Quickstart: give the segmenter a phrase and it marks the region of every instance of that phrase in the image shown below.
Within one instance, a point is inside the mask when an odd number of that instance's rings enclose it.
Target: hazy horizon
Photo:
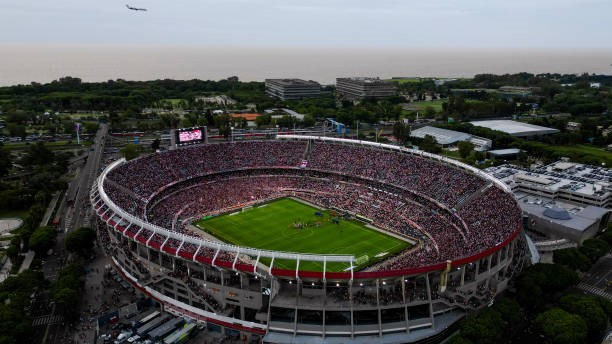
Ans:
[[[334,83],[336,77],[350,76],[409,77],[471,77],[476,74],[489,73],[498,74],[524,72],[535,73],[560,73],[577,74],[586,73],[611,74],[612,50],[598,49],[542,49],[456,48],[452,49],[436,48],[419,49],[393,48],[267,47],[214,46],[202,47],[179,45],[172,46],[162,45],[36,44],[0,44],[0,53],[3,57],[3,62],[0,66],[0,84],[4,86],[34,82],[48,82],[64,76],[78,77],[85,81],[105,81],[111,79],[137,80],[172,79],[202,79],[218,80],[235,75],[244,81],[262,81],[266,78],[293,77],[315,80],[325,84]]]
[[[424,1],[406,0],[226,0],[183,0],[175,3],[162,0],[110,0],[104,1],[82,0],[23,0],[4,3],[0,15],[0,43],[151,44],[171,45],[176,44],[200,45],[311,46],[342,47],[360,46],[381,47],[419,47],[566,48],[573,49],[607,47],[612,49],[612,28],[609,24],[609,15],[612,11],[612,2],[608,0],[435,0]],[[148,8],[147,12],[133,11],[126,8],[126,2],[135,7]]]

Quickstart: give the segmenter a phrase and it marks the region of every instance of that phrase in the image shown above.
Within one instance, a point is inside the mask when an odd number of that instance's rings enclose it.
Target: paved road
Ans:
[[[588,293],[600,296],[612,301],[612,287],[610,283],[612,282],[612,255],[608,254],[600,259],[589,271],[589,272],[578,285],[579,288]]]
[[[89,225],[91,216],[89,200],[89,190],[98,172],[108,130],[108,125],[101,124],[93,143],[87,155],[87,161],[80,167],[76,167],[76,176],[70,183],[58,210],[58,215],[60,219],[60,231],[57,236],[53,255],[46,257],[47,261],[43,261],[43,275],[52,282],[56,281],[62,267],[65,263],[67,257],[64,247],[64,241],[66,234],[76,228]],[[62,323],[58,324],[50,320],[45,328],[43,343],[69,343],[72,336],[69,331]],[[54,308],[50,314],[44,314],[50,319],[57,320]],[[84,342],[93,343],[93,335]],[[75,159],[73,163],[79,164],[83,159]],[[86,301],[90,295],[86,295]]]
[[[89,225],[89,221],[91,216],[89,197],[90,188],[98,174],[104,150],[105,141],[108,131],[108,126],[105,124],[101,124],[94,140],[93,144],[90,148],[89,156],[85,165],[81,171],[78,186],[74,200],[74,210],[72,216],[72,223],[70,227],[67,226],[70,230],[78,228],[84,225]]]

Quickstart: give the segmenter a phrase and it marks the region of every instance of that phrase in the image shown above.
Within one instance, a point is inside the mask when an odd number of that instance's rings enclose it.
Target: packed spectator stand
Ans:
[[[374,147],[313,140],[277,140],[223,143],[191,147],[150,155],[122,164],[109,172],[103,186],[108,196],[122,209],[150,223],[188,236],[199,237],[201,233],[191,232],[188,225],[190,220],[281,197],[297,197],[318,205],[370,219],[374,225],[419,243],[415,249],[410,249],[371,268],[379,271],[402,270],[462,259],[499,245],[520,227],[520,211],[511,196],[489,181],[453,165],[445,164],[414,154],[406,154]],[[234,253],[208,248],[200,248],[132,225],[126,231],[128,236],[148,245],[185,257],[197,257],[203,261],[229,264],[248,263]]]

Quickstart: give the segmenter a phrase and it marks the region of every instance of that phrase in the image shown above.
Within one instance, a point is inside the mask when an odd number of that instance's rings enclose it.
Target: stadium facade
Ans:
[[[525,250],[522,239],[520,209],[504,184],[475,168],[444,157],[385,144],[320,137],[285,135],[274,140],[200,145],[147,156],[127,162],[120,160],[109,164],[97,179],[91,191],[90,198],[98,218],[98,237],[117,268],[132,285],[157,300],[170,312],[191,318],[227,332],[262,338],[264,342],[399,343],[437,340],[453,330],[453,324],[467,313],[493,302],[522,263]],[[357,258],[350,255],[323,255],[263,250],[224,243],[192,230],[189,222],[204,216],[232,212],[280,197],[295,197],[326,208],[333,208],[416,244],[406,251],[358,271],[352,268]],[[300,270],[300,262],[321,262],[321,271]],[[295,261],[295,270],[275,267],[275,261]],[[326,264],[345,264],[349,267],[342,271],[327,271]]]

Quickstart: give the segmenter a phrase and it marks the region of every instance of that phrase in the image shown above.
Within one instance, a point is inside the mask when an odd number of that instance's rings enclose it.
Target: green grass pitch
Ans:
[[[289,198],[284,198],[234,214],[227,214],[194,222],[197,227],[226,242],[237,245],[270,250],[322,254],[347,254],[355,256],[358,261],[355,270],[359,269],[399,252],[411,245],[407,242],[366,227],[361,222],[339,219],[339,224],[333,223],[334,214],[329,211],[323,211]],[[300,261],[300,270],[322,271],[324,263]],[[295,269],[296,261],[275,259],[274,267],[289,269]],[[343,263],[327,263],[326,271],[344,271],[350,265]],[[300,229],[295,227],[296,223],[309,224]],[[269,260],[261,259],[262,263],[269,265]],[[324,216],[316,216],[315,212],[321,212]]]

